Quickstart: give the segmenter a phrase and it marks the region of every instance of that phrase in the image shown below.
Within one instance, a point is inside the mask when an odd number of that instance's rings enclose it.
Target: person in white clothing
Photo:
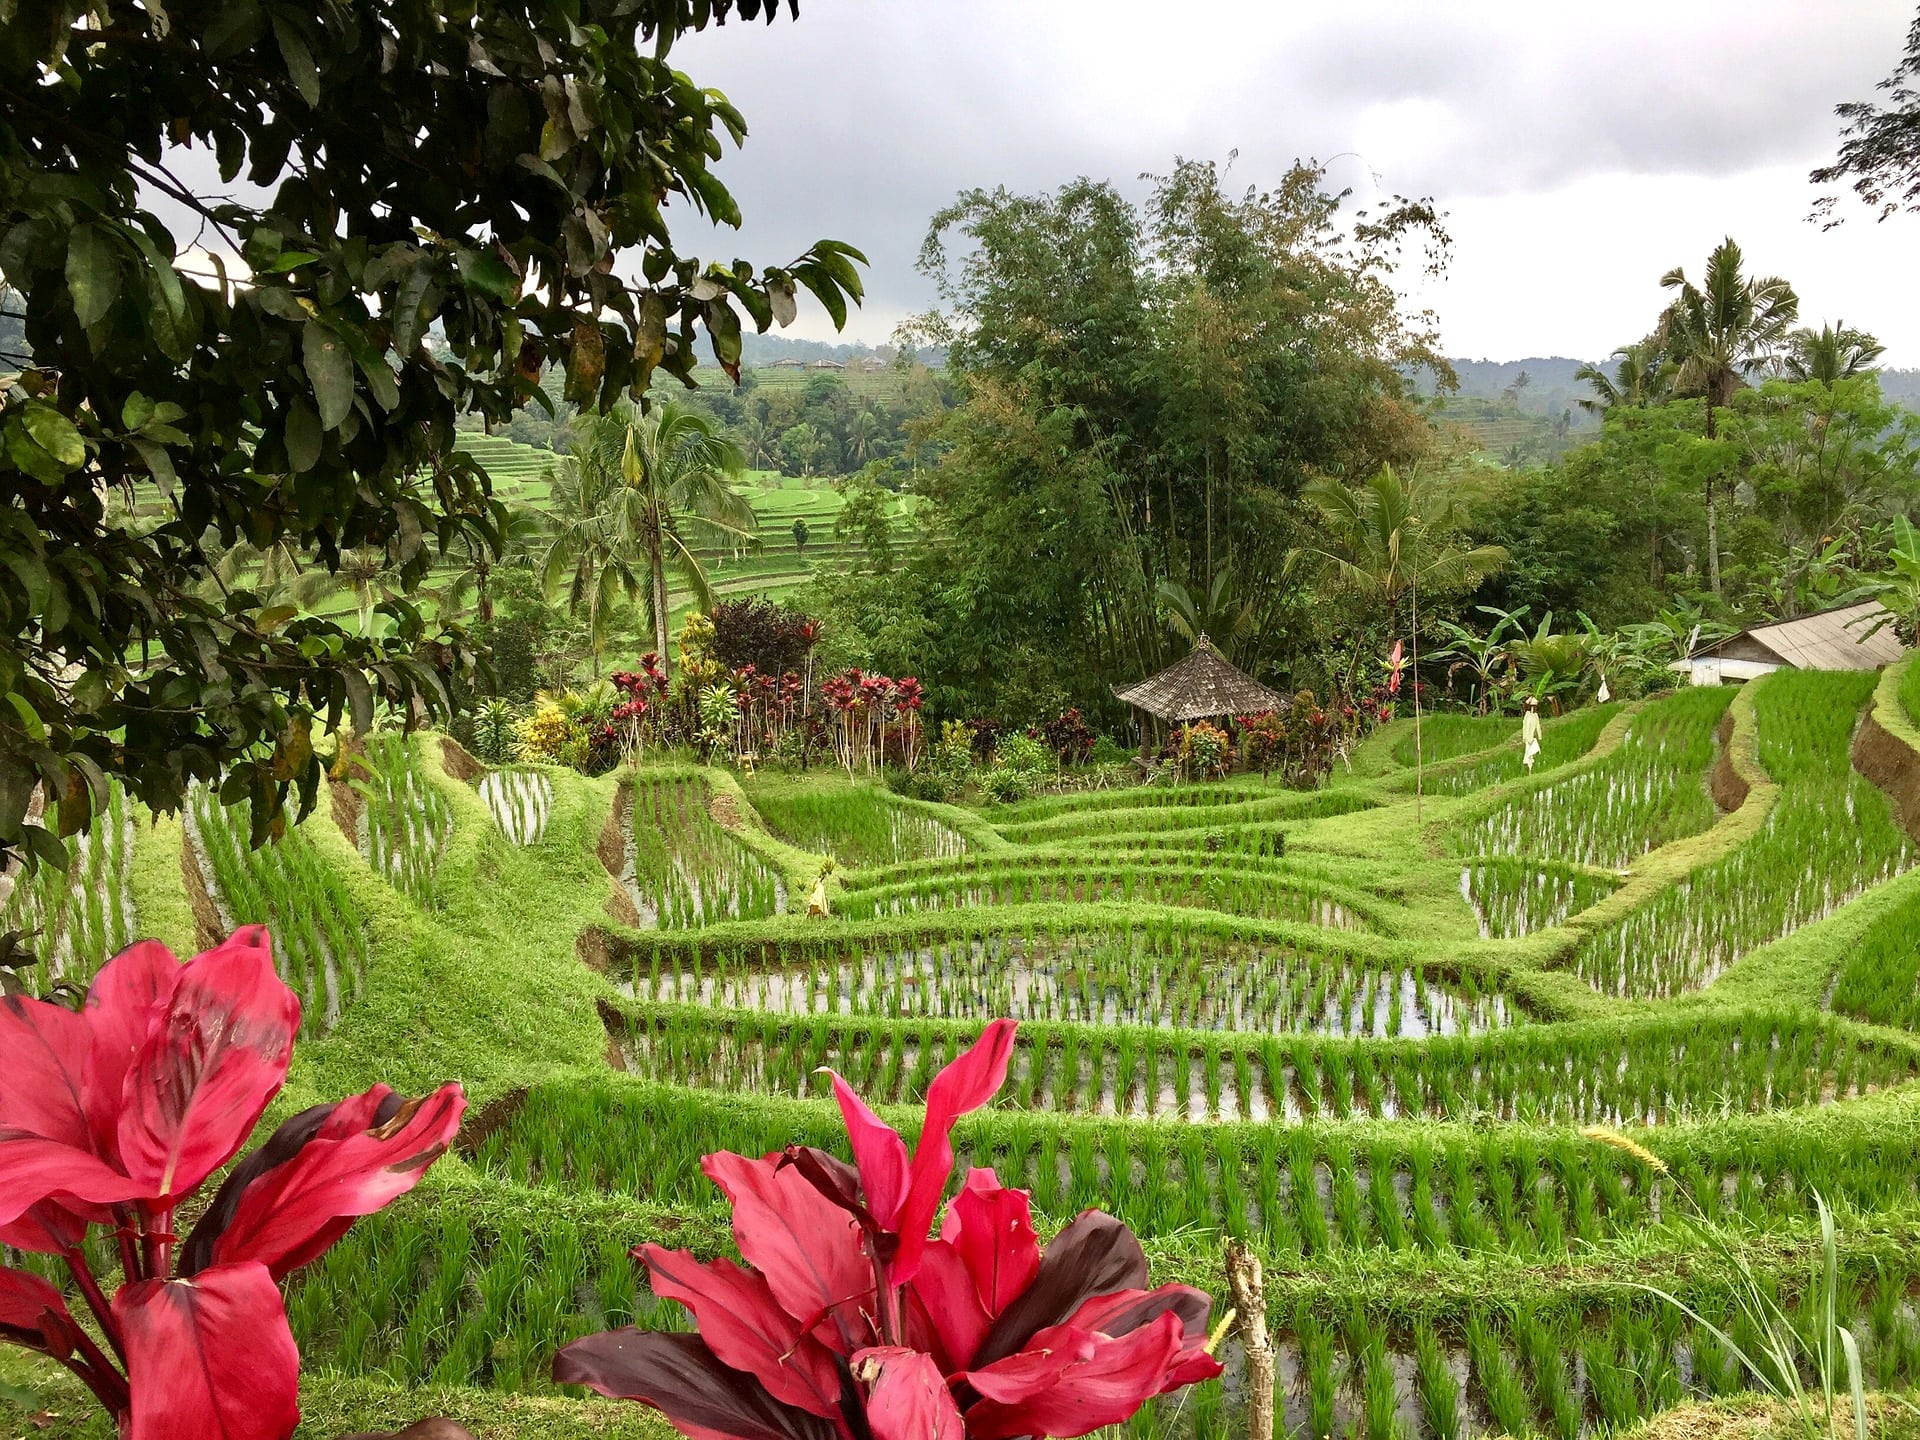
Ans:
[[[1530,696],[1526,702],[1521,731],[1523,746],[1523,764],[1530,774],[1540,752],[1542,728],[1537,699]]]

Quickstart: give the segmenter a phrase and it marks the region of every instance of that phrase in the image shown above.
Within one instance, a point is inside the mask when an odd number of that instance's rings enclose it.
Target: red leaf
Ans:
[[[925,1122],[914,1149],[908,1192],[897,1223],[901,1244],[893,1262],[893,1276],[899,1283],[912,1279],[954,1164],[949,1132],[956,1119],[986,1104],[1004,1084],[1016,1029],[1016,1022],[1004,1018],[990,1023],[978,1041],[937,1074],[929,1088]]]
[[[701,1335],[717,1359],[729,1367],[755,1375],[774,1398],[828,1419],[837,1416],[840,1384],[832,1353],[807,1333],[803,1323],[779,1307],[765,1279],[722,1258],[703,1265],[689,1253],[650,1244],[640,1248],[656,1295],[681,1302],[693,1315]]]
[[[916,1276],[903,1290],[903,1337],[911,1346],[931,1352],[943,1373],[963,1370],[973,1363],[991,1326],[991,1319],[980,1300],[974,1279],[957,1250],[945,1240],[934,1240],[925,1247]]]
[[[776,1402],[755,1377],[722,1365],[699,1335],[646,1333],[628,1327],[585,1337],[560,1348],[553,1363],[553,1379],[560,1384],[582,1384],[605,1396],[639,1401],[663,1412],[682,1433],[696,1440],[834,1440],[836,1429],[823,1419]]]
[[[982,1370],[968,1371],[963,1378],[983,1397],[967,1410],[968,1435],[974,1440],[1009,1440],[1024,1436],[1076,1437],[1129,1418],[1151,1397],[1164,1391],[1167,1372],[1181,1349],[1181,1325],[1177,1316],[1168,1314],[1120,1339],[1061,1325],[1037,1333],[1027,1349]]]
[[[861,1187],[867,1208],[879,1224],[890,1229],[895,1226],[908,1191],[908,1163],[906,1147],[898,1133],[880,1119],[837,1073],[829,1071],[835,1096],[841,1110],[861,1180]]]
[[[1031,1285],[1042,1260],[1031,1218],[1028,1192],[1001,1186],[991,1167],[976,1167],[970,1170],[961,1190],[949,1206],[943,1234],[966,1263],[986,1312],[995,1318]]]
[[[44,1200],[30,1207],[14,1220],[0,1225],[0,1244],[35,1253],[61,1253],[80,1243],[90,1219],[99,1224],[111,1220],[111,1212],[103,1207],[91,1215],[79,1212],[94,1210],[89,1206],[72,1207],[52,1200]]]
[[[287,1122],[222,1185],[203,1225],[212,1222],[205,1245],[198,1226],[181,1258],[183,1274],[206,1265],[254,1259],[267,1265],[277,1279],[318,1257],[361,1216],[374,1213],[411,1188],[453,1140],[466,1105],[462,1086],[451,1082],[424,1099],[403,1103],[384,1085]]]
[[[826,1343],[848,1357],[870,1340],[874,1276],[853,1217],[815,1189],[796,1167],[778,1167],[775,1156],[756,1160],[723,1151],[704,1158],[703,1170],[733,1203],[733,1235],[744,1259],[763,1275],[780,1306],[810,1330],[822,1321],[830,1321],[834,1337]]]
[[[59,1291],[42,1277],[22,1270],[0,1267],[0,1337],[34,1348],[48,1348],[42,1333],[43,1318],[50,1312],[61,1321],[71,1321]]]
[[[127,1070],[165,1013],[185,969],[165,946],[150,940],[138,942],[117,954],[94,977],[83,1012],[91,1035],[83,1082],[83,1101],[97,1152],[110,1161],[118,1162],[118,1125],[123,1105],[124,1080]]]
[[[19,1130],[0,1129],[0,1225],[15,1220],[47,1199],[66,1197],[102,1204],[146,1197],[146,1187],[114,1170],[86,1151]]]
[[[297,998],[275,973],[267,931],[257,925],[239,930],[227,942],[186,965],[164,1015],[142,1045],[123,1081],[125,1105],[118,1123],[119,1154],[128,1174],[147,1183],[154,1196],[177,1196],[190,1191],[237,1152],[284,1080],[301,1011]]]
[[[140,1281],[123,1286],[113,1297],[112,1310],[125,1339],[132,1410],[125,1440],[286,1440],[298,1422],[298,1356],[277,1287],[264,1265],[249,1262],[211,1268],[188,1280]]]
[[[855,1373],[870,1385],[865,1411],[873,1440],[966,1440],[967,1431],[941,1372],[928,1354],[895,1346],[865,1350],[855,1360]]]
[[[26,997],[8,996],[0,1000],[0,1054],[6,1057],[7,1083],[0,1095],[0,1126],[16,1128],[82,1148],[88,1145],[86,1117],[82,1099],[83,1074],[89,1045],[89,1026],[82,1016],[66,1008]]]

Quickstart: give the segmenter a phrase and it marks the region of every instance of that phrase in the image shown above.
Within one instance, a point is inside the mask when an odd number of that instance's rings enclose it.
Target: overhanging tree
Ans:
[[[347,0],[302,7],[219,0],[148,4],[23,0],[0,28],[0,269],[18,304],[26,351],[1,360],[0,482],[0,862],[23,848],[50,859],[115,776],[146,803],[175,808],[192,781],[224,778],[223,795],[252,798],[257,839],[275,825],[290,791],[309,804],[321,770],[310,743],[313,721],[370,723],[376,698],[447,711],[473,658],[457,627],[434,634],[410,599],[438,555],[466,538],[495,548],[503,515],[477,465],[454,450],[454,418],[465,411],[501,423],[539,394],[543,367],[564,366],[567,398],[591,409],[643,394],[656,368],[689,379],[699,327],[723,368],[737,377],[742,330],[790,320],[799,287],[812,291],[838,324],[861,291],[855,250],[825,240],[783,269],[701,263],[674,250],[666,214],[674,204],[736,226],[740,214],[712,166],[746,131],[738,111],[669,64],[676,37],[732,16],[773,19],[779,0],[475,0],[451,6]],[[244,541],[334,569],[348,550],[383,551],[400,577],[385,635],[362,635],[239,588],[205,599],[208,551]],[[57,798],[52,834],[23,823],[36,784]]]

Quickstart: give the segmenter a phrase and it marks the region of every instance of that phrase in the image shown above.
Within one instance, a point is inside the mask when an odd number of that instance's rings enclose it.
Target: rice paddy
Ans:
[[[93,816],[88,828],[66,839],[67,864],[64,870],[46,866],[18,878],[12,892],[0,906],[0,933],[20,932],[38,958],[25,977],[39,993],[63,981],[82,990],[103,962],[138,936],[127,873],[133,836],[131,808],[120,785],[111,785],[106,806]]]
[[[1529,776],[1509,720],[1450,716],[1426,729],[1427,787],[1416,815],[1407,725],[1386,730],[1319,792],[1246,776],[1206,785],[1121,787],[964,808],[920,805],[833,773],[735,778],[679,760],[589,780],[560,769],[503,768],[460,788],[437,773],[437,746],[374,737],[349,836],[324,809],[261,851],[246,850],[246,812],[197,794],[185,838],[221,924],[264,919],[309,1013],[303,1055],[344,1086],[477,1075],[472,1123],[426,1185],[290,1282],[289,1314],[309,1366],[345,1375],[545,1393],[555,1346],[606,1325],[686,1326],[685,1313],[650,1294],[628,1251],[645,1239],[728,1255],[727,1211],[699,1159],[805,1143],[847,1153],[821,1069],[830,1066],[910,1132],[932,1076],[996,1015],[1022,1021],[1003,1093],[953,1131],[958,1158],[1029,1190],[1043,1235],[1091,1205],[1112,1211],[1141,1235],[1154,1277],[1221,1291],[1221,1249],[1230,1236],[1252,1245],[1265,1270],[1280,1428],[1299,1440],[1468,1440],[1487,1435],[1605,1437],[1678,1402],[1753,1385],[1715,1334],[1640,1286],[1669,1288],[1745,1346],[1757,1339],[1731,1302],[1744,1273],[1805,1323],[1816,1192],[1840,1217],[1836,1312],[1851,1319],[1871,1385],[1920,1383],[1920,1178],[1920,876],[1894,808],[1849,758],[1877,677],[1781,674],[1736,691],[1705,689],[1558,717]],[[1246,1373],[1230,1335],[1226,1382],[1148,1411],[1120,1434],[1198,1438],[1241,1433]],[[125,809],[77,848],[96,879],[126,867],[111,837],[140,833]],[[1737,761],[1752,772],[1746,799],[1723,813],[1714,771]],[[91,956],[95,925],[63,920]]]

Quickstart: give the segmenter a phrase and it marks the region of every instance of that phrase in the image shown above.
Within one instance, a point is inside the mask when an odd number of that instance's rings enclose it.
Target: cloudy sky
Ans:
[[[1248,185],[1273,182],[1296,155],[1331,159],[1333,179],[1360,195],[1431,194],[1446,211],[1455,246],[1449,277],[1416,297],[1438,310],[1449,354],[1500,359],[1555,353],[1596,359],[1648,329],[1663,300],[1657,278],[1676,263],[1695,273],[1723,234],[1737,237],[1757,272],[1784,274],[1800,291],[1803,320],[1847,319],[1880,335],[1892,364],[1920,365],[1920,288],[1912,283],[1920,216],[1877,224],[1856,209],[1832,232],[1809,223],[1808,170],[1833,156],[1836,102],[1865,97],[1900,57],[1911,0],[1616,0],[1604,7],[1460,0],[1347,0],[1336,6],[1229,0],[1184,5],[1113,0],[803,0],[799,24],[730,25],[682,43],[674,61],[741,107],[752,133],[722,167],[748,223],[702,251],[776,263],[824,235],[860,246],[871,259],[868,303],[846,334],[877,344],[932,295],[912,264],[930,213],[967,187],[1039,190],[1085,174],[1142,194],[1141,171],[1163,171],[1175,156],[1236,160],[1232,175]],[[830,339],[830,323],[812,306],[790,333]]]

